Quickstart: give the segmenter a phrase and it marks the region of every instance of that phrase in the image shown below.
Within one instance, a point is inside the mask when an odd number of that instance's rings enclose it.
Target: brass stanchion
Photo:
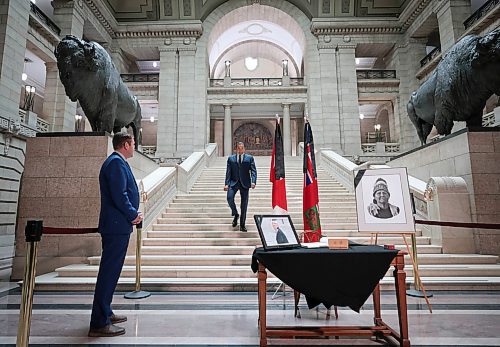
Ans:
[[[20,314],[17,337],[16,347],[26,347],[29,345],[29,341],[34,287],[35,283],[36,263],[38,242],[40,241],[43,229],[43,221],[29,220],[25,228],[25,236],[27,244],[27,248],[22,290]]]
[[[136,225],[137,238],[136,247],[136,277],[135,290],[124,295],[125,298],[130,299],[140,299],[149,297],[152,294],[149,292],[141,290],[141,259],[142,237],[142,222]]]

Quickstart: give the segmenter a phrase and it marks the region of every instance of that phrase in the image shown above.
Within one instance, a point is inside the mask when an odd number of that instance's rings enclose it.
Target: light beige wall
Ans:
[[[442,177],[451,176],[462,177],[465,181],[470,194],[469,197],[471,209],[471,221],[481,223],[500,223],[500,164],[500,131],[488,129],[480,132],[470,132],[463,128],[452,136],[427,146],[419,150],[393,160],[387,164],[392,167],[407,167],[409,174],[426,182],[432,177]],[[475,233],[476,248],[480,253],[500,254],[500,230],[487,230],[477,229]]]
[[[73,137],[48,137],[28,138],[26,148],[26,163],[21,185],[16,235],[16,253],[11,279],[16,280],[22,277],[26,247],[24,239],[24,229],[28,219],[43,219],[44,227],[73,228],[97,228],[100,206],[99,182],[98,178],[100,167],[108,155],[110,138],[103,136],[75,136]],[[87,262],[87,257],[100,254],[100,238],[98,234],[87,234],[83,235],[43,235],[39,245],[37,265],[37,275],[53,271],[58,267],[71,264]]]

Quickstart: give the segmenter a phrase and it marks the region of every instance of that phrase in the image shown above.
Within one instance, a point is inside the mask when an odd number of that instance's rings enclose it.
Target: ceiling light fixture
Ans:
[[[253,71],[257,68],[258,64],[258,59],[256,58],[250,57],[246,57],[245,60],[245,66],[249,71]]]

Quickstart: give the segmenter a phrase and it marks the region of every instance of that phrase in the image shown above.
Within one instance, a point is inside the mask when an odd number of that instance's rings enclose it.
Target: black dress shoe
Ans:
[[[112,324],[115,324],[125,322],[127,321],[127,317],[123,315],[119,315],[113,314],[110,316],[110,320]]]
[[[247,232],[247,228],[243,225],[240,226],[240,231],[245,232]]]
[[[125,329],[121,327],[113,325],[114,324],[110,324],[106,326],[101,328],[90,328],[88,335],[90,337],[110,337],[117,336],[125,334]]]
[[[232,223],[232,227],[236,227],[238,223],[238,220],[239,216],[240,215],[236,214],[233,219]]]

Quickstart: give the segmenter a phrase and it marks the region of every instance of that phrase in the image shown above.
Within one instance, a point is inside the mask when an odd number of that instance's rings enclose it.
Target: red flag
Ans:
[[[275,213],[280,214],[287,214],[286,184],[285,186],[285,167],[283,145],[283,140],[278,117],[276,120],[276,126],[273,149],[271,163],[270,180],[273,184],[272,193],[272,207]]]
[[[318,188],[316,168],[313,137],[310,124],[306,120],[304,131],[304,154],[303,169],[304,175],[303,198],[303,212],[304,234],[304,242],[319,242],[321,237],[321,227],[319,213],[319,203]]]

